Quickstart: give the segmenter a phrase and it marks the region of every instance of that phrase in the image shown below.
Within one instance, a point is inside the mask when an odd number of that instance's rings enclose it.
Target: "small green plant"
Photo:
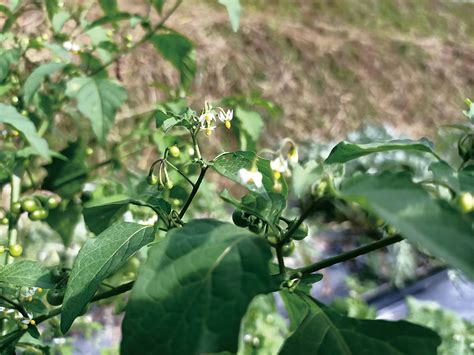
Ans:
[[[27,339],[42,339],[43,325],[49,324],[57,335],[67,334],[76,319],[88,311],[90,303],[103,303],[131,290],[127,303],[116,307],[125,311],[121,348],[123,354],[147,353],[178,354],[237,352],[239,347],[255,353],[265,342],[262,329],[254,329],[253,335],[239,334],[243,318],[253,298],[279,293],[290,317],[290,335],[285,339],[266,342],[282,354],[333,353],[385,353],[434,354],[441,341],[437,333],[413,323],[355,319],[340,314],[309,296],[310,286],[323,278],[317,271],[407,239],[474,278],[473,255],[473,106],[468,100],[468,124],[455,126],[463,132],[459,140],[460,166],[457,170],[440,157],[428,140],[397,140],[364,144],[338,143],[324,161],[301,167],[296,143],[285,138],[276,150],[255,151],[262,122],[259,115],[248,108],[254,104],[271,109],[261,98],[230,98],[192,110],[178,94],[150,111],[129,117],[138,121],[132,133],[114,144],[107,140],[118,110],[127,101],[127,92],[107,71],[123,56],[149,41],[180,72],[181,90],[188,90],[196,70],[193,43],[164,24],[181,3],[150,2],[160,17],[154,24],[149,16],[122,12],[115,1],[98,1],[104,15],[91,23],[82,4],[63,4],[55,0],[43,2],[14,2],[9,6],[0,5],[0,10],[6,17],[1,34],[0,65],[0,123],[3,127],[0,145],[0,186],[9,188],[9,204],[0,210],[4,266],[0,271],[2,319],[0,349],[7,354],[26,347],[42,351],[49,345],[36,346]],[[330,220],[349,220],[354,213],[362,217],[375,240],[356,249],[297,268],[288,268],[285,261],[299,243],[310,234],[305,219],[316,214]],[[345,163],[370,154],[399,150],[430,155],[431,181],[415,181],[408,172],[389,170],[345,175]],[[55,231],[66,247],[54,264],[33,259],[29,249],[35,246],[24,231],[42,221]],[[41,11],[48,27],[44,34],[30,38],[13,31],[17,19],[27,11]],[[233,208],[232,215],[220,207],[205,180],[211,171],[225,179],[228,186],[240,185],[247,193],[237,197],[233,188],[220,194],[221,200]],[[134,156],[150,146],[160,155],[144,176],[127,168]],[[223,151],[208,149],[213,136],[238,138],[241,150]],[[75,228],[83,219],[92,236],[84,240],[77,255],[66,252],[75,239]],[[291,218],[287,210],[290,184],[301,201],[301,215]],[[221,0],[228,10],[233,28],[237,30],[240,11],[239,1]],[[48,51],[51,61],[31,64],[30,52]],[[127,30],[140,25],[143,36],[135,40]],[[281,322],[267,330],[270,335],[282,334]],[[248,315],[244,323],[255,322],[262,322],[258,315]],[[107,170],[102,179],[95,177],[97,169]],[[271,326],[275,320],[264,319]]]

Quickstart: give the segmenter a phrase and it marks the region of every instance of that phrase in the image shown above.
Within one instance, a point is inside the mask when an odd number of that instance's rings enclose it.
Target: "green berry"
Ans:
[[[306,223],[302,223],[293,234],[291,237],[292,239],[297,240],[302,240],[306,237],[308,236],[309,228],[307,224]]]
[[[279,241],[279,237],[274,234],[267,234],[265,237],[266,239],[269,243],[274,245],[278,243]]]
[[[250,231],[255,232],[253,233],[260,234],[263,230],[264,226],[260,219],[256,218],[255,219],[255,220],[250,223],[248,227]]]
[[[5,252],[5,246],[1,245],[0,246],[0,254]]]
[[[61,202],[61,198],[58,196],[51,196],[53,197],[49,197],[47,201],[47,205],[49,209],[53,209],[57,208],[60,202]]]
[[[21,204],[23,210],[30,213],[35,211],[39,208],[38,204],[35,199],[31,198],[27,198],[23,200]]]
[[[282,250],[282,255],[286,257],[292,255],[292,254],[294,251],[295,247],[295,243],[292,241],[288,243],[283,245]]]
[[[17,202],[13,203],[11,207],[11,211],[16,214],[17,214],[21,213],[22,209],[22,204],[20,202]]]
[[[150,185],[156,185],[158,182],[158,178],[155,174],[151,174],[147,176],[147,183]]]
[[[39,209],[29,213],[28,216],[30,220],[35,221],[41,221],[39,220],[43,219],[43,210],[39,210]]]
[[[2,217],[0,220],[0,225],[8,225],[9,221],[7,217]]]
[[[49,304],[53,306],[58,306],[62,304],[64,298],[65,292],[65,290],[63,289],[58,289],[54,288],[56,289],[49,290],[47,294],[46,299]]]
[[[467,213],[473,211],[474,209],[474,198],[471,193],[465,192],[464,192],[459,195],[457,202],[460,209],[463,213]]]
[[[173,182],[172,183],[169,179],[166,183],[166,188],[171,190],[172,189],[174,185]]]
[[[239,226],[240,227],[244,227],[244,228],[249,226],[249,221],[244,212],[240,210],[236,209],[233,213],[232,215],[232,219],[235,225]]]
[[[13,244],[9,246],[9,252],[12,257],[18,257],[22,255],[23,249],[21,245],[17,244]]]
[[[180,156],[180,151],[179,147],[178,147],[175,145],[169,148],[169,152],[171,155],[172,156],[176,158]]]

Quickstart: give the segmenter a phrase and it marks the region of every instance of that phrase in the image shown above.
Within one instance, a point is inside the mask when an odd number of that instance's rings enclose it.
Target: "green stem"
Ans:
[[[21,189],[21,174],[16,167],[11,177],[11,184],[10,207],[10,211],[12,211],[13,204],[19,201],[20,197]],[[17,243],[18,231],[18,227],[17,223],[19,218],[14,218],[10,215],[9,221],[8,234],[8,238],[6,248],[8,250],[10,246]],[[6,251],[4,262],[5,265],[9,264],[13,262],[13,257]]]
[[[167,160],[166,159],[166,163],[172,168],[180,174],[190,185],[194,187],[194,183],[178,168],[170,162]]]
[[[196,134],[192,132],[191,133],[192,140],[193,144],[193,147],[197,156],[198,159],[201,160],[202,160],[202,158],[198,143],[197,142]]]
[[[159,29],[163,27],[164,24],[168,19],[177,9],[181,4],[183,0],[177,0],[175,4],[166,15],[162,18],[158,24],[157,24],[146,34],[138,41],[131,46],[132,47],[127,48],[119,54],[112,58],[101,66],[95,70],[90,74],[92,76],[100,72],[105,69],[112,64],[117,61],[124,55],[130,53],[153,37],[153,36]]]
[[[308,206],[297,220],[291,224],[291,226],[283,236],[278,244],[280,246],[288,242],[293,234],[299,227],[304,221],[312,212],[316,204],[317,200],[313,200],[309,206]]]
[[[95,296],[91,299],[91,303],[95,302],[121,294],[131,290],[134,284],[134,280],[127,283],[119,286],[111,290],[102,293]],[[58,315],[62,313],[62,307],[54,309],[46,315],[42,315],[34,319],[37,325],[49,319]]]
[[[279,268],[279,275],[282,276],[286,276],[286,269],[282,252],[282,247],[283,246],[279,245],[275,247],[277,257]]]
[[[396,236],[384,238],[380,240],[363,246],[336,256],[328,258],[323,260],[304,267],[300,268],[296,270],[292,277],[298,277],[299,274],[310,274],[338,263],[346,261],[390,245],[399,242],[404,239],[398,235]]]
[[[194,185],[192,190],[186,202],[179,214],[179,218],[182,219],[190,205],[199,189],[208,168],[208,166],[202,166],[200,174],[195,184]]]

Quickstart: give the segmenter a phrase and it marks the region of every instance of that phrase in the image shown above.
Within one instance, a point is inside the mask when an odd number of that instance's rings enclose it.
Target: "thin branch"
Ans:
[[[310,205],[306,208],[299,218],[293,223],[292,222],[291,226],[283,236],[278,244],[279,245],[281,246],[289,241],[292,235],[312,212],[318,200],[313,200]]]
[[[195,186],[194,182],[193,182],[178,168],[170,162],[167,160],[166,159],[166,163],[172,168],[180,174],[190,185],[194,187]]]
[[[380,240],[363,246],[347,252],[323,260],[301,268],[295,270],[295,272],[291,277],[297,277],[299,273],[306,274],[310,274],[338,263],[346,261],[368,253],[401,241],[404,239],[399,235],[396,236],[384,238]]]
[[[109,66],[120,59],[122,56],[131,52],[149,40],[159,29],[163,27],[164,24],[169,18],[177,9],[181,4],[183,0],[177,0],[175,4],[165,16],[161,20],[158,24],[157,24],[145,35],[138,41],[131,46],[115,56],[101,66],[95,70],[90,74],[91,76],[96,74],[107,68]]]
[[[185,203],[185,204],[179,214],[179,218],[182,219],[190,205],[196,194],[197,193],[206,173],[208,166],[202,166],[200,174],[188,198]]]

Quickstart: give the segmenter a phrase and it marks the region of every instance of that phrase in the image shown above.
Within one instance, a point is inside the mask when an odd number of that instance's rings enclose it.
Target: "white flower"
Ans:
[[[233,118],[233,110],[229,110],[226,112],[225,112],[222,110],[221,110],[218,115],[219,120],[224,123],[227,129],[230,129],[231,125],[231,122],[230,122]]]
[[[63,43],[63,48],[67,50],[68,51],[76,52],[80,51],[81,48],[80,45],[74,43],[70,41],[67,41]]]
[[[201,124],[201,128],[205,130],[205,134],[209,136],[209,134],[210,136],[215,129],[217,127],[214,125],[203,126]]]
[[[206,112],[202,114],[198,119],[201,124],[201,128],[202,127],[205,125],[211,125],[209,124],[213,121],[216,121],[215,115],[211,112]]]
[[[253,183],[257,188],[261,188],[262,186],[262,178],[263,178],[262,174],[258,171],[254,169],[248,170],[244,168],[241,168],[238,173],[240,178],[243,182],[247,184],[251,184]]]
[[[281,155],[279,156],[270,162],[270,164],[272,171],[276,172],[283,173],[288,169],[288,163]]]

